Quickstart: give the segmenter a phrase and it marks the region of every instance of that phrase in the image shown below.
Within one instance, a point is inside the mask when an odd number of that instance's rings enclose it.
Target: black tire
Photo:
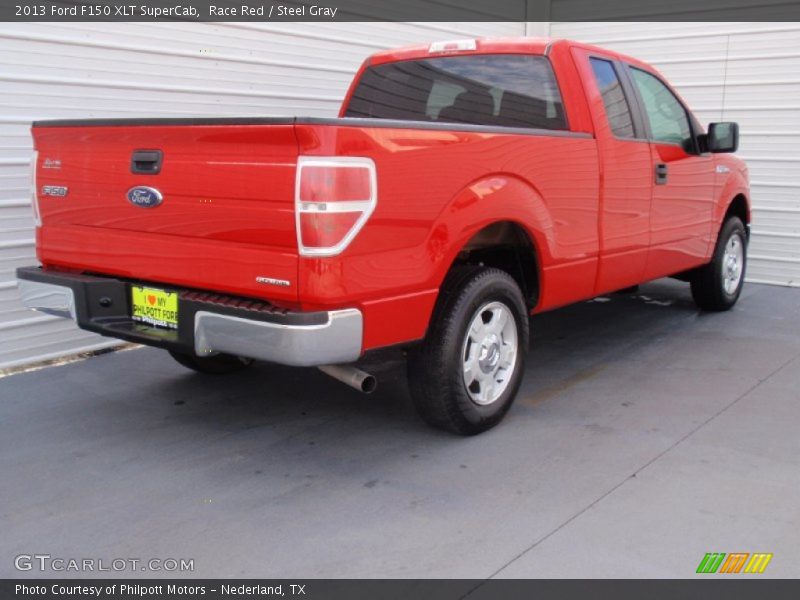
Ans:
[[[528,311],[521,291],[514,279],[499,269],[474,266],[461,266],[453,269],[442,287],[426,338],[421,344],[410,350],[408,360],[408,375],[410,391],[418,413],[429,425],[461,435],[474,435],[492,428],[501,421],[511,406],[521,384],[529,341]],[[502,360],[510,360],[505,382],[496,389],[500,396],[486,404],[479,404],[473,397],[483,384],[468,389],[464,366],[466,356],[471,355],[473,342],[467,340],[468,329],[481,310],[481,315],[490,315],[479,327],[489,325],[494,317],[493,309],[499,314],[512,316],[517,348],[512,361],[503,355]],[[504,341],[490,350],[491,357],[505,353],[510,344]],[[487,384],[492,390],[499,375],[492,374],[490,378],[485,372],[480,376],[492,379]],[[506,327],[501,338],[512,338],[511,331]],[[485,346],[476,347],[476,353]]]
[[[690,280],[692,295],[695,302],[700,309],[708,311],[726,311],[733,307],[741,294],[747,265],[747,237],[744,225],[738,217],[729,217],[721,228],[711,262],[696,270],[692,275]],[[741,263],[737,262],[740,274],[735,287],[726,288],[726,280],[730,274],[727,249],[732,240],[741,247]]]
[[[253,363],[252,359],[225,354],[218,354],[206,357],[200,357],[193,354],[183,353],[170,350],[169,353],[178,363],[185,367],[200,373],[218,375],[232,373],[243,369],[249,366]]]

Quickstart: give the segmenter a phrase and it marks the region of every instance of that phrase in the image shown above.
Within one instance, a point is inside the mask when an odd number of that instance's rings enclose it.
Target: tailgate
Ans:
[[[46,265],[251,296],[296,302],[298,261],[294,214],[294,183],[298,149],[293,123],[291,119],[247,121],[225,120],[187,120],[163,122],[157,120],[71,123],[57,122],[34,124],[33,134],[38,157],[36,172],[41,223],[37,243],[40,260]]]

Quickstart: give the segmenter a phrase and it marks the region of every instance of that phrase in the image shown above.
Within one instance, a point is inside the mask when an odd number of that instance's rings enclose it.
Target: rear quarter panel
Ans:
[[[367,156],[375,160],[378,178],[377,208],[366,226],[342,255],[331,258],[301,258],[298,275],[303,308],[318,309],[357,303],[365,311],[365,349],[423,338],[441,282],[461,248],[478,230],[496,221],[515,221],[527,230],[539,253],[542,286],[539,309],[591,295],[597,260],[598,169],[595,142],[589,135],[553,136],[381,127],[296,125],[301,155],[340,156]]]

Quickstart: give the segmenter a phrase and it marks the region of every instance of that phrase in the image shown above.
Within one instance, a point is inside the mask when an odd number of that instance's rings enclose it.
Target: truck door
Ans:
[[[654,184],[650,225],[651,237],[645,276],[646,280],[674,274],[702,264],[706,258],[712,233],[714,170],[714,164],[710,154],[700,154],[697,143],[698,125],[684,105],[668,86],[653,73],[628,64],[628,71],[644,115],[652,148],[653,162],[651,172]]]
[[[650,238],[650,218],[653,182],[651,149],[641,114],[637,111],[630,82],[622,73],[623,66],[613,58],[580,48],[573,48],[576,61],[581,72],[596,134],[601,174],[599,228],[600,252],[595,290],[595,294],[616,290],[640,283],[644,277]]]

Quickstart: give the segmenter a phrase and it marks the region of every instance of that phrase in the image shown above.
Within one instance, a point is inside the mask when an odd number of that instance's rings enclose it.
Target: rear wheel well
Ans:
[[[539,293],[538,261],[534,245],[526,231],[518,224],[507,221],[494,223],[482,229],[471,238],[459,253],[451,268],[460,265],[470,264],[487,266],[497,268],[509,274],[519,286],[529,308],[533,308],[538,301]]]

